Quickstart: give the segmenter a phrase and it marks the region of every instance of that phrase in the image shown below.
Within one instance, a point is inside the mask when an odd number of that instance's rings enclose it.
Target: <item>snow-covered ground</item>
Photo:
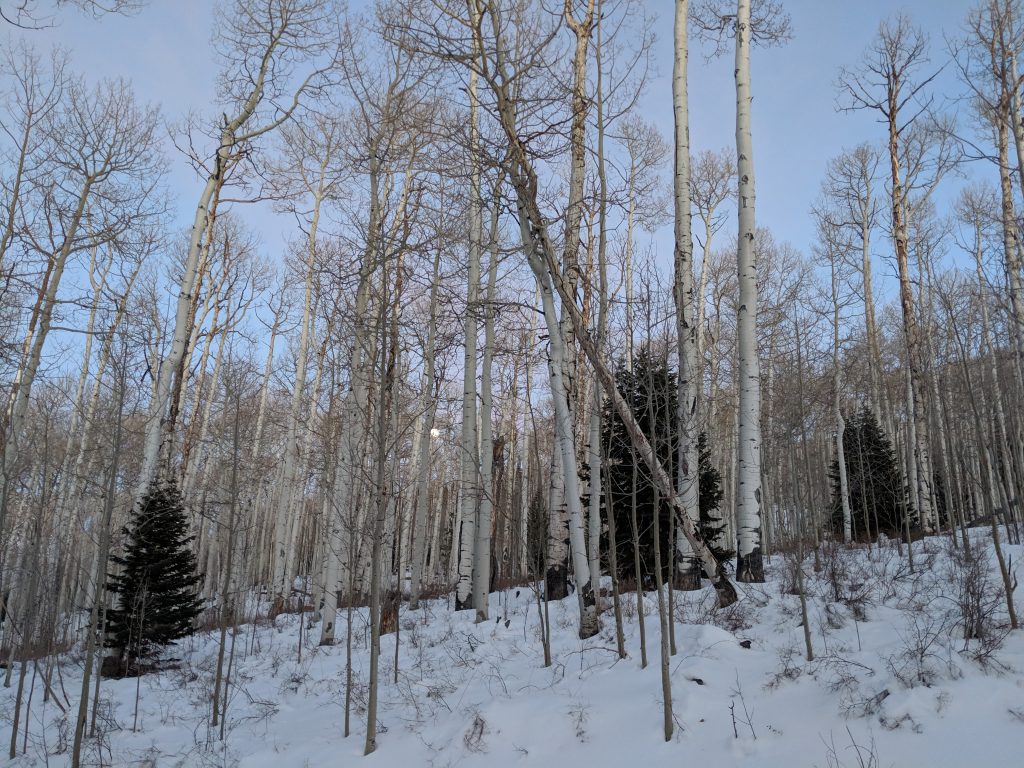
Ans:
[[[382,637],[378,750],[364,759],[368,627],[364,610],[354,620],[352,735],[342,738],[345,694],[345,647],[317,648],[318,628],[303,633],[299,661],[299,616],[281,616],[274,625],[242,626],[237,634],[225,739],[208,723],[218,637],[202,634],[172,650],[182,664],[161,674],[102,683],[101,738],[87,743],[84,764],[116,766],[240,766],[251,768],[322,766],[602,766],[715,766],[886,766],[1024,766],[1024,630],[1008,634],[994,651],[963,640],[961,598],[966,581],[944,539],[915,542],[916,572],[911,573],[893,544],[877,549],[840,550],[814,575],[810,556],[805,563],[815,661],[806,662],[798,596],[787,593],[792,560],[772,557],[768,584],[745,588],[744,600],[728,610],[714,612],[712,590],[676,596],[676,654],[670,661],[676,735],[664,742],[656,594],[644,597],[649,666],[642,670],[635,594],[623,595],[627,659],[616,656],[613,613],[605,611],[600,636],[579,641],[575,597],[550,605],[553,665],[544,668],[535,595],[528,586],[493,594],[490,622],[477,625],[470,611],[454,614],[443,599],[402,614],[396,684],[394,634]],[[72,723],[37,687],[31,708],[27,752],[15,765],[68,766]],[[988,554],[978,602],[992,601],[996,642],[1006,631],[1000,579],[985,530],[972,533]],[[81,658],[66,658],[56,688],[67,692],[69,712],[77,706]],[[3,743],[8,740],[14,688],[2,691]],[[1024,559],[1024,547],[1005,547],[1014,564]]]

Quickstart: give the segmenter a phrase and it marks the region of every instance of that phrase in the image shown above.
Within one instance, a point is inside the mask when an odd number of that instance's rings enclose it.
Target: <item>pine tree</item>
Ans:
[[[854,538],[875,538],[879,532],[892,536],[901,535],[907,504],[907,495],[894,450],[870,409],[865,406],[847,422],[843,442],[847,471]],[[832,528],[841,534],[843,527],[837,460],[833,458],[829,474],[832,485]]]
[[[151,656],[161,648],[193,633],[195,620],[202,610],[203,604],[197,592],[201,577],[197,572],[196,559],[189,545],[195,537],[188,535],[188,523],[179,491],[173,482],[151,485],[123,532],[127,538],[124,555],[110,557],[119,570],[116,574],[110,574],[108,589],[117,596],[117,605],[108,613],[106,645],[119,650],[118,667],[121,674],[137,673],[139,661]]]

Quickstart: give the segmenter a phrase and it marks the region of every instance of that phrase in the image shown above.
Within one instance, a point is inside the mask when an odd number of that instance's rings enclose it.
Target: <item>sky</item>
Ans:
[[[804,252],[812,245],[815,231],[808,212],[818,193],[827,161],[845,147],[882,138],[885,130],[872,115],[837,112],[835,82],[841,66],[856,64],[884,18],[902,10],[930,35],[932,59],[937,69],[949,59],[945,37],[958,35],[972,3],[965,0],[784,0],[792,19],[793,39],[781,48],[755,49],[752,59],[753,127],[758,224],[771,228],[777,241],[788,241]],[[160,105],[169,127],[191,111],[208,112],[213,102],[213,84],[217,67],[210,41],[211,3],[207,0],[153,0],[132,17],[107,16],[98,21],[67,8],[61,10],[57,27],[24,33],[37,46],[60,44],[71,51],[74,69],[92,78],[122,76],[131,80],[140,99]],[[694,40],[690,58],[691,143],[693,151],[733,147],[735,105],[731,55],[707,62],[701,45]],[[647,0],[648,12],[659,17],[654,55],[657,68],[641,100],[642,113],[658,125],[666,137],[671,137],[672,0]],[[202,184],[170,145],[171,185],[182,225],[189,219]],[[963,90],[949,65],[934,83],[938,99],[953,98]],[[261,237],[269,255],[285,245],[286,229],[264,222]],[[956,181],[946,189],[946,198],[952,197]],[[654,240],[659,248],[664,232]]]

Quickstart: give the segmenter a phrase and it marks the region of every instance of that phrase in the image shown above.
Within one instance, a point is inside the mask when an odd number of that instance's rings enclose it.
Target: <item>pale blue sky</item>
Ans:
[[[957,35],[972,4],[963,0],[856,0],[785,0],[793,21],[794,39],[781,49],[755,50],[753,61],[753,116],[759,224],[772,228],[778,240],[787,240],[805,251],[814,239],[808,209],[817,195],[826,161],[844,147],[882,137],[882,127],[868,114],[853,115],[836,112],[834,84],[840,65],[856,63],[876,33],[880,19],[903,9],[931,35],[934,64],[938,67],[948,58],[943,34]],[[216,67],[209,39],[210,3],[202,0],[153,0],[137,16],[93,20],[65,8],[59,27],[28,34],[38,46],[56,42],[72,50],[74,68],[90,77],[122,75],[131,79],[140,98],[161,104],[166,120],[178,121],[190,110],[206,112],[211,105]],[[695,44],[691,57],[691,141],[694,150],[733,146],[734,100],[731,56],[705,63],[702,50]],[[672,0],[648,0],[650,13],[660,15],[655,55],[658,70],[643,99],[643,112],[660,126],[665,136],[671,135]],[[181,157],[168,149],[172,167],[171,186],[178,199],[179,216],[186,220],[200,185]],[[962,91],[951,67],[935,83],[940,97],[953,97]],[[282,245],[283,229],[271,226],[261,234],[270,255]],[[945,200],[960,183],[954,180],[943,196]],[[976,173],[991,175],[992,168],[979,168]]]

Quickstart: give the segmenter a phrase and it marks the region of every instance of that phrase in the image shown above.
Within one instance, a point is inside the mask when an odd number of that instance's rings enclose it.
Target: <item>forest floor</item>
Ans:
[[[443,598],[401,613],[397,683],[395,679],[395,634],[382,636],[378,749],[363,759],[369,655],[366,611],[354,613],[351,736],[343,738],[346,680],[344,617],[339,616],[341,642],[333,648],[318,647],[319,626],[301,632],[298,613],[237,629],[224,739],[209,723],[219,633],[202,633],[172,649],[177,667],[137,679],[103,680],[98,737],[87,742],[82,764],[114,766],[243,766],[247,768],[301,768],[305,766],[561,766],[659,766],[858,767],[1012,766],[1024,764],[1024,630],[1008,633],[1002,586],[987,530],[973,530],[979,560],[966,559],[938,537],[915,542],[913,574],[893,542],[875,548],[832,549],[815,575],[809,555],[805,567],[814,661],[806,661],[799,597],[790,593],[794,558],[772,557],[765,585],[744,585],[744,599],[729,609],[715,611],[713,592],[676,593],[675,655],[670,658],[675,733],[664,741],[659,626],[656,592],[643,596],[648,666],[642,670],[636,594],[622,595],[627,659],[617,658],[613,612],[605,611],[599,636],[578,640],[576,597],[550,604],[553,665],[544,668],[536,595],[528,586],[491,594],[491,621],[475,625],[472,611],[453,613]],[[26,742],[18,736],[19,766],[69,766],[73,718],[43,698],[41,681],[36,680]],[[82,657],[64,656],[53,686],[69,713],[77,707]],[[16,679],[12,688],[0,692],[0,732],[7,745]],[[964,641],[964,608],[980,617],[988,639]],[[1014,565],[1024,559],[1024,547],[1003,546]]]

